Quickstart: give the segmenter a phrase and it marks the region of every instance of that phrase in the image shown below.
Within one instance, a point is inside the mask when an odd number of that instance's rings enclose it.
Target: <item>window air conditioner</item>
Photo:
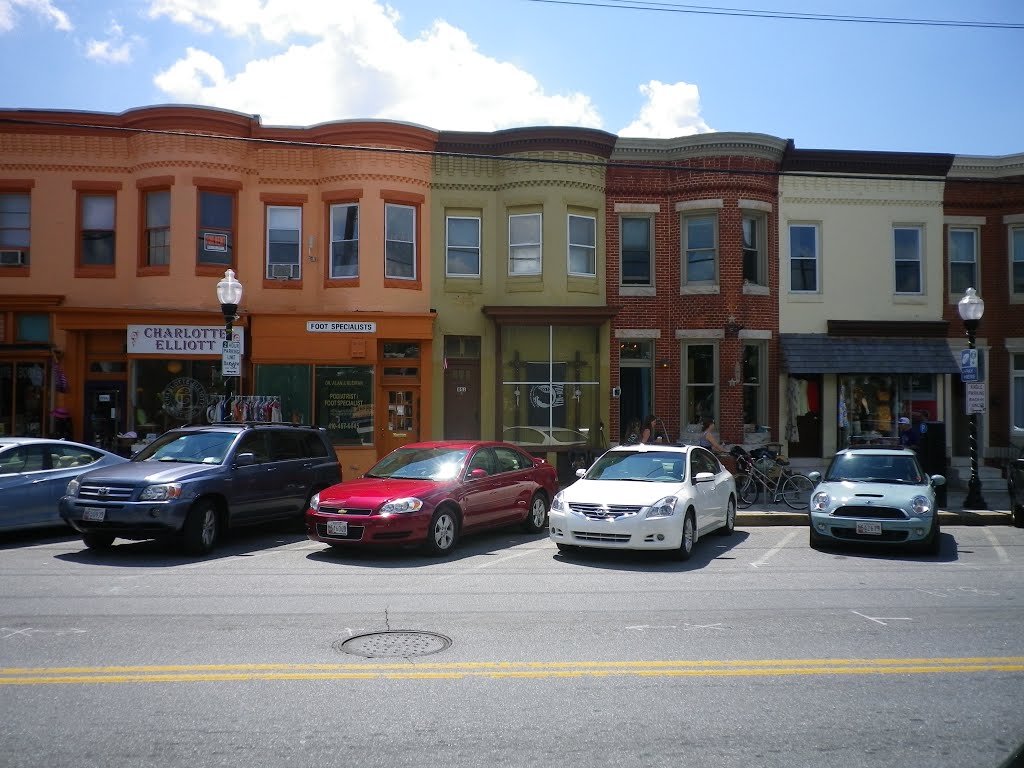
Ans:
[[[18,250],[0,250],[0,265],[7,266],[23,266],[25,263],[25,253]]]
[[[270,277],[273,279],[299,279],[299,264],[274,264],[270,266]]]

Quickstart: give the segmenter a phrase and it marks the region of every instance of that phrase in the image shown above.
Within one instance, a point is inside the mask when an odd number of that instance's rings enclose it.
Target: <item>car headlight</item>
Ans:
[[[926,516],[932,513],[932,506],[929,499],[922,495],[920,495],[913,498],[911,502],[911,508],[914,514],[918,516]]]
[[[559,512],[564,512],[563,492],[559,491],[555,496],[550,506],[550,511]]]
[[[811,505],[812,510],[821,512],[827,509],[831,501],[829,493],[823,492],[819,492],[812,495],[810,506]]]
[[[661,499],[649,506],[646,515],[647,519],[668,517],[674,515],[675,509],[678,499],[674,496],[668,496]]]
[[[167,484],[152,485],[144,488],[140,496],[140,500],[146,501],[150,500],[163,501],[175,499],[179,498],[182,493],[182,485],[179,483],[169,483]]]
[[[80,486],[80,481],[76,478],[70,480],[67,486],[66,491],[66,495],[71,496],[77,496],[78,490]]]
[[[310,500],[309,505],[312,510],[317,511],[319,510],[319,500],[320,496],[319,492],[314,493]]]
[[[423,503],[420,499],[413,497],[396,499],[384,504],[380,510],[380,514],[404,514],[416,512],[423,508]]]

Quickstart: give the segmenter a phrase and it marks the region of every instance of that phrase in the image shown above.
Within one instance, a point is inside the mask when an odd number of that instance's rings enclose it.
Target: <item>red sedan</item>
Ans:
[[[408,444],[388,454],[362,477],[332,486],[313,496],[305,517],[308,538],[337,547],[365,545],[393,545],[421,544],[433,555],[449,554],[462,534],[520,523],[527,532],[537,533],[546,529],[549,506],[559,488],[555,467],[509,443],[485,441],[445,441]]]

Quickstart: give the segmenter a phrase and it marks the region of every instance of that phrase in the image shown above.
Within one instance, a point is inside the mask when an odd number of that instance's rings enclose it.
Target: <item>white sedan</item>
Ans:
[[[577,471],[578,479],[555,496],[549,512],[549,535],[560,550],[582,547],[646,550],[672,550],[681,561],[688,559],[698,538],[714,531],[728,536],[735,529],[736,493],[733,476],[709,450],[692,445],[620,445],[608,450],[589,469]]]

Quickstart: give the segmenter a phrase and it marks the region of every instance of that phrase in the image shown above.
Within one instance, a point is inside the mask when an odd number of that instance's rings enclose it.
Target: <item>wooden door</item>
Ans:
[[[385,387],[383,391],[384,412],[381,421],[381,448],[380,455],[382,456],[403,445],[419,441],[419,412],[420,395],[418,387],[400,386],[402,387]]]
[[[464,360],[448,360],[447,367],[444,372],[444,439],[480,439],[481,432],[480,413],[481,394],[480,389],[480,369],[479,360],[468,359]]]

